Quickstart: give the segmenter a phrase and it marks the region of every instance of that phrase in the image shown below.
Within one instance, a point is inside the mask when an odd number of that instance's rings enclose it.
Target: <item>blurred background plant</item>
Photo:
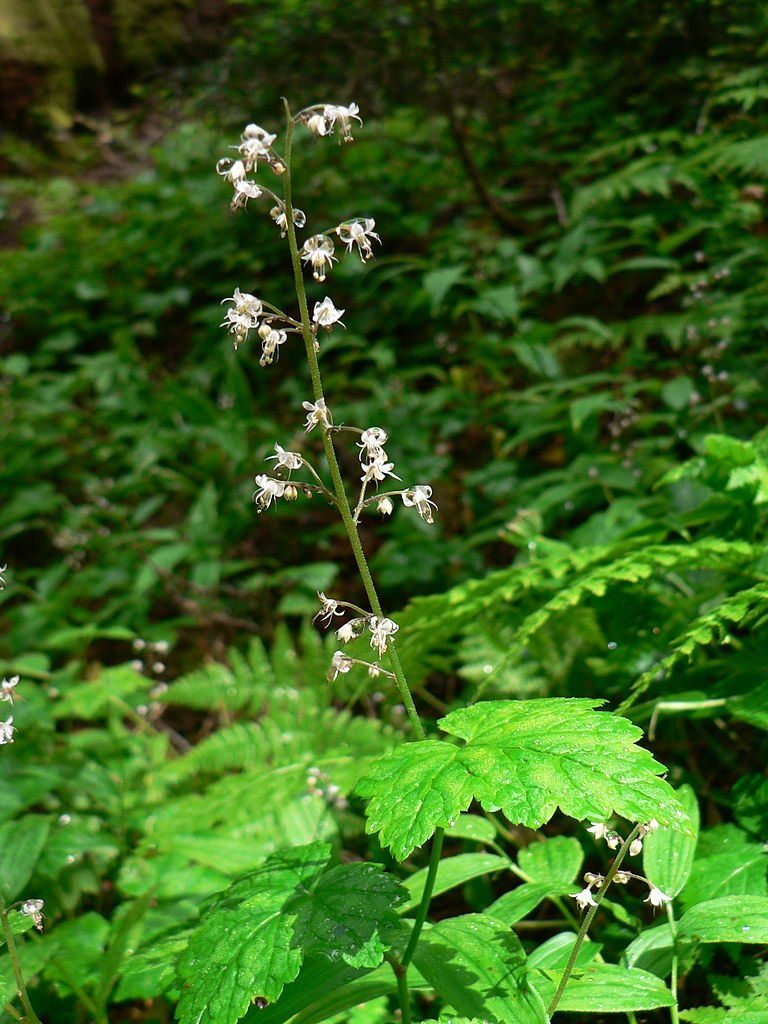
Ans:
[[[324,374],[339,419],[386,424],[399,473],[432,482],[442,515],[432,529],[402,514],[363,533],[387,609],[400,609],[402,653],[428,714],[485,697],[579,695],[603,697],[648,729],[673,782],[692,784],[705,825],[687,904],[705,898],[710,877],[721,895],[765,895],[768,745],[766,507],[768,503],[767,332],[768,16],[763,4],[706,2],[483,4],[428,0],[383,7],[353,0],[173,4],[164,0],[36,0],[26,5],[0,4],[0,244],[0,564],[9,564],[0,598],[0,672],[22,675],[15,744],[1,751],[7,866],[19,860],[10,838],[24,836],[29,874],[11,887],[46,899],[46,939],[23,943],[43,1014],[106,1020],[111,999],[144,1006],[145,1020],[164,1020],[174,993],[173,959],[200,898],[281,845],[327,835],[341,848],[365,852],[360,806],[346,801],[367,758],[406,731],[394,693],[343,678],[325,691],[326,652],[308,629],[319,589],[359,601],[344,540],[319,501],[255,518],[252,482],[274,437],[288,442],[307,388],[289,353],[263,371],[248,344],[236,354],[217,324],[234,284],[275,299],[290,295],[290,273],[265,218],[230,215],[213,163],[247,120],[278,124],[279,98],[359,104],[366,124],[353,148],[298,143],[299,173],[318,222],[334,224],[352,211],[374,216],[384,242],[372,268],[350,261],[334,271],[334,298],[349,328],[326,346]],[[757,965],[733,945],[702,954],[686,979],[686,1005],[728,1004]],[[601,924],[609,960],[640,931],[639,918],[619,915]],[[515,879],[466,883],[459,899],[479,910]],[[124,953],[164,937],[169,956]],[[308,788],[309,767],[333,780]]]

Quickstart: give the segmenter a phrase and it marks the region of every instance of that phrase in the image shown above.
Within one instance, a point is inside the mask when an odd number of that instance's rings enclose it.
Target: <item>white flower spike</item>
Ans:
[[[599,823],[593,822],[587,830],[590,833],[594,835],[596,841],[606,837],[610,832],[608,825],[604,823]]]

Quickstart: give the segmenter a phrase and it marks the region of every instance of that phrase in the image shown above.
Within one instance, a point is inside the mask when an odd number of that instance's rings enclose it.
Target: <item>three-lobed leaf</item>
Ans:
[[[634,821],[655,820],[686,831],[689,819],[669,784],[658,777],[665,769],[644,749],[636,745],[643,732],[621,717],[595,710],[602,702],[589,699],[554,698],[523,701],[484,702],[450,713],[438,723],[447,734],[465,742],[461,745],[431,739],[405,744],[377,759],[357,785],[357,794],[369,798],[366,829],[370,833],[380,833],[380,842],[402,861],[431,837],[436,828],[449,827],[475,798],[488,811],[501,810],[510,821],[536,829],[550,819],[558,807],[571,817],[605,821],[614,813]]]

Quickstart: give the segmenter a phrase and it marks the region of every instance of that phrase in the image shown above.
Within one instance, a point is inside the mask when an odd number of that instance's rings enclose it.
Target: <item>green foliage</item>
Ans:
[[[549,821],[557,808],[573,817],[606,820],[614,812],[632,820],[656,819],[685,830],[689,820],[668,785],[657,777],[664,769],[635,743],[642,733],[623,719],[593,710],[597,702],[575,699],[520,701],[485,702],[452,713],[439,721],[444,732],[465,741],[464,746],[430,740],[403,745],[376,761],[357,785],[358,795],[371,798],[367,810],[367,831],[380,834],[379,839],[401,862],[438,829],[448,826],[476,799],[488,812],[501,809],[508,820],[534,829]]]
[[[638,1013],[654,1023],[675,1015],[694,1024],[734,1020],[764,1024],[768,690],[760,670],[768,657],[768,531],[766,139],[767,11],[755,2],[562,5],[469,4],[462,0],[379,10],[373,34],[369,3],[242,3],[215,32],[228,50],[132,84],[130,110],[97,109],[98,80],[68,68],[92,43],[89,23],[58,52],[68,69],[55,99],[23,85],[23,105],[36,113],[32,139],[3,135],[0,195],[0,543],[3,676],[20,675],[13,743],[0,747],[0,891],[24,976],[42,1020],[185,1020],[384,1024],[408,998],[412,1020],[543,1022],[580,927],[572,896],[611,863],[605,844],[580,843],[556,809],[579,818],[675,821],[644,838],[642,859],[626,863],[674,900],[654,918],[637,877],[602,900],[557,1013]],[[353,147],[299,138],[296,186],[313,224],[332,225],[353,212],[375,217],[384,242],[374,268],[340,262],[326,286],[310,284],[310,306],[330,289],[348,328],[322,339],[323,374],[338,423],[386,425],[398,474],[431,483],[440,511],[432,528],[399,507],[391,518],[360,517],[363,540],[428,736],[415,742],[392,681],[353,670],[326,684],[335,638],[324,644],[310,624],[319,591],[361,604],[354,563],[327,503],[316,497],[254,515],[251,481],[275,440],[300,448],[297,414],[309,393],[291,337],[277,365],[259,369],[252,339],[236,355],[220,329],[221,299],[239,285],[292,310],[290,269],[264,210],[230,215],[212,164],[250,119],[272,127],[279,97],[360,103],[365,123]],[[142,3],[116,6],[115,37],[131,64],[175,45],[180,15]],[[432,881],[434,898],[402,992],[395,972]],[[0,936],[2,997],[19,1005],[7,940]],[[443,857],[433,874],[419,846],[445,827]],[[356,448],[338,437],[344,478],[359,476]],[[26,899],[45,899],[42,936],[20,908]],[[88,113],[68,118],[77,90],[88,97]],[[306,95],[308,52],[315,95]]]
[[[181,1023],[210,1021],[235,1022],[245,1014],[251,1001],[275,1002],[286,983],[297,977],[304,955],[317,951],[334,960],[340,957],[353,967],[377,967],[384,953],[380,929],[386,928],[400,891],[396,880],[383,875],[372,865],[341,865],[322,875],[330,853],[329,845],[312,844],[269,857],[262,868],[239,880],[210,906],[179,964],[183,992],[177,1012]]]

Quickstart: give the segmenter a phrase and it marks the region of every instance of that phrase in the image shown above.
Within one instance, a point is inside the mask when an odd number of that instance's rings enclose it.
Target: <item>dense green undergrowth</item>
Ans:
[[[177,121],[155,145],[125,136],[125,153],[142,153],[143,169],[97,182],[94,170],[69,174],[7,141],[3,155],[19,170],[2,183],[0,202],[11,243],[0,252],[1,563],[0,671],[18,676],[14,743],[0,750],[0,894],[4,902],[45,899],[43,935],[12,909],[21,966],[40,1020],[210,1020],[387,1022],[398,1004],[396,976],[382,954],[403,951],[426,880],[425,840],[446,828],[432,911],[409,973],[414,1019],[540,1021],[573,947],[582,870],[607,871],[608,849],[547,805],[505,803],[494,787],[459,785],[461,772],[480,776],[491,707],[535,713],[541,698],[581,698],[573,734],[616,722],[618,760],[643,729],[690,819],[686,834],[663,829],[645,839],[643,874],[675,901],[655,918],[632,887],[604,900],[557,1016],[665,1020],[672,1013],[693,1024],[768,1020],[766,840],[768,505],[766,218],[768,147],[765,14],[753,3],[731,6],[655,3],[654,15],[547,3],[533,20],[524,5],[479,11],[452,4],[383,17],[377,79],[371,80],[372,43],[361,41],[366,5],[315,11],[317,38],[347,40],[344,70],[318,45],[315,97],[302,78],[307,26],[289,2],[246,14],[230,53],[198,74],[192,99],[165,98],[163,116]],[[347,673],[325,682],[332,646],[311,625],[319,590],[362,601],[344,535],[320,497],[255,516],[252,481],[276,438],[292,449],[309,383],[295,349],[261,369],[251,341],[235,353],[220,325],[222,300],[237,285],[290,307],[291,271],[268,217],[226,213],[214,162],[247,120],[272,123],[280,91],[311,101],[360,102],[365,123],[351,147],[298,139],[296,181],[317,225],[352,215],[374,216],[383,241],[374,266],[343,262],[309,300],[331,293],[349,326],[323,344],[323,374],[338,422],[387,424],[390,451],[404,480],[430,480],[440,510],[434,527],[401,511],[360,531],[385,605],[400,625],[398,649],[431,736],[418,744],[391,683]],[[462,796],[442,815],[389,820],[391,794],[438,762]],[[281,965],[262,978],[247,944],[219,947],[218,928],[258,929],[261,912],[279,914]],[[651,816],[631,798],[637,766],[616,762],[607,773],[604,804],[559,803],[576,819],[612,810],[633,822]],[[226,961],[254,967],[250,987],[226,989]],[[19,1009],[9,955],[0,956],[2,999]],[[254,84],[246,73],[253,35],[264,49]],[[70,167],[77,139],[57,142]]]

